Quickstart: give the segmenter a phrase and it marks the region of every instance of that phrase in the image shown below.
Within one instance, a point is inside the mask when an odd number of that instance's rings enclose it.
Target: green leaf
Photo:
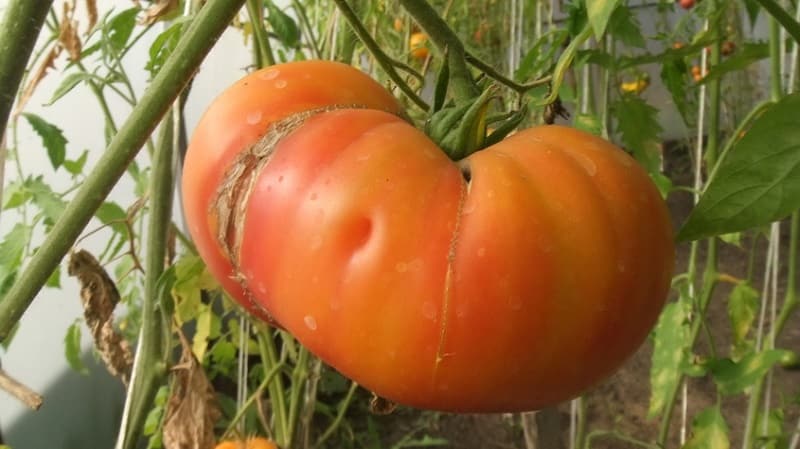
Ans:
[[[793,352],[786,350],[767,350],[757,353],[751,353],[744,357],[738,362],[727,359],[717,359],[708,363],[713,378],[718,387],[719,392],[724,395],[738,394],[754,384],[767,373],[770,368],[777,363],[790,363],[797,358]]]
[[[205,306],[201,300],[201,290],[211,290],[219,288],[217,283],[207,270],[202,260],[197,256],[187,256],[178,260],[175,266],[175,273],[176,279],[172,289],[172,293],[175,303],[175,319],[181,324],[196,318],[202,313]]]
[[[719,78],[728,73],[744,70],[751,65],[761,60],[769,57],[769,46],[765,43],[746,43],[731,56],[727,58],[718,65],[712,68],[700,82],[700,84],[708,82]]]
[[[183,16],[175,21],[165,30],[156,37],[150,47],[149,52],[149,59],[145,67],[150,73],[152,77],[160,70],[167,58],[174,50],[182,34],[183,26],[191,17],[187,16]]]
[[[26,244],[30,241],[32,229],[30,225],[21,223],[17,223],[3,239],[0,243],[0,278],[4,277],[3,275],[15,270],[21,263]]]
[[[782,409],[772,409],[765,418],[763,410],[759,410],[755,422],[759,424],[754,427],[755,436],[759,441],[763,441],[758,449],[788,449],[790,443],[789,438],[789,434],[784,431],[783,427],[785,420],[785,415]]]
[[[47,150],[48,156],[52,166],[55,170],[62,164],[65,159],[66,153],[66,145],[67,141],[63,134],[62,130],[46,121],[37,115],[30,113],[23,113],[23,115],[34,130],[42,139],[43,144]]]
[[[51,288],[60,288],[61,286],[60,282],[61,276],[60,266],[53,271],[46,281],[45,286]]]
[[[599,136],[602,132],[602,126],[597,116],[592,114],[577,114],[573,121],[573,126],[576,128]]]
[[[298,27],[293,18],[285,13],[270,0],[265,2],[268,11],[268,15],[266,19],[277,36],[280,41],[288,48],[293,48],[298,45],[300,37],[300,32]]]
[[[62,79],[60,84],[53,93],[53,95],[46,105],[52,105],[61,98],[82,82],[91,80],[95,78],[92,74],[84,72],[77,72],[68,75]]]
[[[719,406],[714,406],[701,411],[694,419],[692,425],[692,435],[682,449],[730,449],[730,444],[728,436],[729,430],[724,418],[721,413]]]
[[[789,95],[770,107],[755,121],[750,129],[734,146],[720,164],[719,168],[684,225],[678,234],[678,239],[684,241],[744,230],[764,225],[783,218],[800,208],[800,113],[800,93]]]
[[[45,223],[52,225],[60,216],[66,206],[66,202],[59,196],[51,190],[50,186],[44,182],[42,176],[37,178],[28,180],[25,183],[26,189],[30,192],[33,199],[33,203],[42,211],[45,217]]]
[[[72,175],[77,175],[82,173],[88,158],[88,150],[84,150],[84,151],[78,159],[74,160],[65,160],[63,164],[64,168]]]
[[[682,368],[687,362],[687,352],[690,346],[690,332],[687,322],[688,315],[686,301],[670,302],[665,307],[660,316],[654,331],[654,345],[650,375],[651,387],[651,394],[648,417],[652,418],[662,414],[668,401],[668,396],[677,386],[682,376]]]
[[[660,76],[664,85],[670,93],[673,101],[685,124],[689,125],[692,114],[691,108],[687,99],[688,86],[687,75],[690,70],[682,58],[670,58],[664,60],[661,66]]]
[[[103,202],[94,214],[103,224],[111,227],[113,231],[124,236],[128,232],[124,222],[127,218],[127,213],[118,204],[111,202]]]
[[[636,18],[628,7],[620,7],[615,9],[610,19],[608,27],[608,33],[612,36],[620,41],[628,47],[633,47],[642,49],[646,49],[646,41],[641,31],[641,27]]]
[[[139,9],[134,7],[123,11],[110,19],[105,25],[103,35],[103,42],[108,44],[107,51],[110,50],[115,55],[119,55],[125,48],[131,36],[136,24],[136,19]]]
[[[748,282],[742,282],[735,286],[728,298],[728,315],[730,320],[733,333],[733,344],[734,348],[740,348],[745,344],[747,336],[750,330],[757,313],[759,304],[759,294]]]
[[[588,18],[597,39],[600,39],[604,33],[612,14],[620,0],[585,0],[587,9]]]
[[[209,306],[204,304],[199,306],[200,311],[196,319],[196,329],[193,338],[192,350],[198,360],[202,363],[208,348],[208,344],[209,340],[218,337],[221,324],[218,317]]]
[[[758,16],[760,12],[761,8],[756,0],[745,0],[744,2],[746,10],[748,14],[748,18],[750,19],[750,23],[751,27],[755,26]]]
[[[24,180],[23,182],[17,181],[8,184],[3,194],[4,198],[3,209],[12,209],[21,206],[29,201],[31,197],[30,192],[26,189]]]
[[[81,358],[82,351],[81,348],[81,323],[77,321],[68,327],[68,329],[64,340],[65,346],[65,355],[68,363],[72,369],[81,374],[88,375],[88,371]]]
[[[523,82],[544,71],[554,64],[555,55],[569,35],[566,30],[560,29],[556,29],[542,35],[527,52],[521,61],[514,75],[515,80]]]
[[[661,157],[660,134],[663,130],[658,120],[658,110],[649,104],[636,94],[625,94],[612,104],[611,109],[617,121],[617,128],[621,135],[621,139],[625,146],[651,175],[660,174]]]

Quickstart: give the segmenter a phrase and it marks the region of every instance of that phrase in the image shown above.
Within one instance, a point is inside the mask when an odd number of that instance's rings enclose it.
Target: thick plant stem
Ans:
[[[263,25],[262,8],[262,2],[258,0],[247,0],[246,6],[252,27],[254,36],[256,66],[260,68],[262,67],[274,65],[275,62],[270,43],[266,30]]]
[[[400,3],[426,33],[442,54],[447,54],[450,76],[450,83],[457,103],[461,100],[469,100],[478,96],[480,92],[468,68],[465,52],[463,45],[456,35],[426,0],[400,0]]]
[[[756,0],[778,23],[784,27],[789,35],[800,45],[800,23],[794,20],[788,12],[778,3],[774,0]]]
[[[154,78],[150,86],[110,144],[73,199],[65,209],[41,246],[0,304],[0,340],[5,339],[14,325],[19,319],[63,258],[138,152],[160,120],[194,74],[207,53],[241,7],[245,0],[216,0],[205,4],[162,68]]]
[[[140,341],[138,348],[131,385],[127,396],[130,406],[127,421],[123,421],[122,447],[126,449],[135,447],[156,393],[166,374],[166,345],[165,318],[160,310],[157,283],[165,268],[165,259],[169,228],[171,223],[174,183],[174,120],[171,114],[163,121],[158,145],[154,155],[150,185],[151,199],[149,221],[148,225],[146,267],[144,284],[145,292],[142,307],[142,323],[139,335]]]
[[[774,102],[779,101],[783,94],[780,40],[780,25],[773,11],[769,12],[774,16],[770,21],[770,72],[771,76],[770,93],[770,99]],[[758,415],[758,411],[764,391],[766,377],[762,376],[756,382],[750,392],[747,410],[743,445],[743,449],[750,449],[755,447],[759,432],[755,432]],[[785,320],[793,308],[796,298],[792,298],[794,291],[794,272],[791,268],[788,275],[792,289],[787,289],[787,297],[781,312],[781,316],[772,326],[770,333],[770,338],[766,339],[763,347],[757,350],[773,349],[775,339],[782,328],[781,318]],[[790,249],[793,259],[797,250],[795,246]],[[793,215],[793,225],[796,224],[797,211]],[[766,308],[766,303],[761,305]],[[769,282],[765,278],[763,282]],[[783,318],[786,311],[787,316]],[[797,233],[793,228],[792,232]],[[795,240],[796,235],[792,235]]]
[[[11,109],[13,105],[20,83],[24,75],[27,64],[53,0],[11,0],[0,23],[0,29],[4,35],[0,44],[0,141],[2,141]],[[1,334],[0,341],[4,338],[6,334]]]
[[[717,252],[718,242],[716,236],[707,240],[707,252],[702,284],[698,300],[694,303],[695,316],[690,329],[690,348],[694,346],[701,331],[710,302],[718,282],[718,261]],[[719,152],[719,141],[721,106],[721,78],[716,78],[707,84],[709,97],[708,110],[708,133],[704,156],[707,167],[712,167],[716,164]],[[657,444],[664,448],[669,435],[672,413],[675,406],[680,388],[684,381],[683,375],[668,394],[668,398],[658,435]],[[716,42],[711,48],[708,62],[710,66],[717,66],[720,62],[721,54],[720,43]],[[694,277],[697,252],[699,244],[695,242],[692,246],[690,257],[690,282]],[[714,8],[720,7],[720,1],[714,0]]]
[[[364,26],[356,13],[348,3],[347,0],[333,0],[335,4],[360,40],[372,55],[380,66],[404,94],[416,105],[425,112],[430,108],[425,101],[406,83],[396,70],[393,62],[383,51]]]

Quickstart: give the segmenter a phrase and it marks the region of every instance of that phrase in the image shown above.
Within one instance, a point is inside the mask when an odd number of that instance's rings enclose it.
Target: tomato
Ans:
[[[414,59],[423,60],[427,58],[429,54],[428,48],[426,47],[427,37],[424,33],[420,32],[416,32],[411,34],[409,38],[409,44],[411,55]]]
[[[255,72],[231,86],[216,100],[215,105],[204,114],[197,126],[184,163],[182,180],[183,206],[189,221],[189,230],[200,254],[210,271],[228,292],[253,314],[265,319],[268,315],[251,300],[237,280],[228,256],[224,252],[216,237],[219,231],[216,216],[208,213],[214,195],[224,175],[224,170],[243,149],[256,143],[275,122],[295,113],[336,104],[358,105],[396,113],[401,109],[394,97],[370,77],[346,65],[327,62],[308,61],[283,65]]]
[[[724,56],[729,56],[731,55],[735,52],[736,48],[736,44],[732,41],[726,40],[721,45],[721,54]]]
[[[380,107],[351,108],[351,104],[368,104],[381,97],[367,89],[335,109],[320,111],[280,125],[255,151],[236,137],[254,106],[238,97],[259,97],[267,109],[274,100],[260,93],[262,72],[245,78],[212,104],[207,114],[228,126],[221,127],[205,121],[198,126],[187,158],[205,169],[202,179],[221,180],[226,172],[246,175],[227,179],[231,195],[213,205],[211,181],[185,184],[184,195],[193,199],[196,188],[203,186],[201,206],[186,212],[193,234],[208,239],[202,246],[219,250],[224,245],[233,258],[223,260],[256,302],[312,352],[339,371],[386,399],[415,407],[462,412],[505,412],[537,409],[575,397],[609,376],[639,347],[654,324],[669,289],[674,258],[673,235],[667,208],[649,176],[630,156],[604,139],[568,127],[546,126],[524,130],[459,162],[453,162],[423,133],[392,112],[388,101]],[[214,238],[218,230],[209,230],[230,207],[237,212],[220,245]],[[289,70],[295,63],[274,67],[288,83],[301,83],[302,72]],[[343,87],[330,78],[325,84],[334,89]],[[231,165],[235,152],[243,154]]]
[[[220,443],[216,445],[214,449],[278,449],[277,445],[273,442],[262,437],[252,437],[245,440],[229,441],[220,442]]]
[[[688,10],[694,7],[696,2],[694,1],[696,0],[678,0],[679,5],[683,8]]]

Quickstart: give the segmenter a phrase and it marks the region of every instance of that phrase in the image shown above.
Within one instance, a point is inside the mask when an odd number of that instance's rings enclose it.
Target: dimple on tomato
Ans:
[[[390,94],[356,69],[330,62],[303,62],[275,66],[247,76],[213,102],[195,131],[187,156],[183,186],[187,220],[199,250],[216,276],[246,305],[275,320],[324,361],[382,397],[416,407],[463,412],[504,412],[536,409],[570,399],[608,377],[639,347],[655,322],[669,289],[674,257],[672,226],[665,204],[648,175],[628,154],[601,138],[574,129],[552,125],[519,131],[501,142],[454,163],[426,135],[399,117],[399,108]],[[281,96],[285,88],[293,88],[296,96]]]

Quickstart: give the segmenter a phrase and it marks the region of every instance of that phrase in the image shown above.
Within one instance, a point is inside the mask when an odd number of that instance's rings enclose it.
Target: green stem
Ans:
[[[770,329],[769,338],[765,340],[764,347],[757,350],[773,348],[775,340],[782,329],[786,321],[796,305],[795,289],[797,240],[796,220],[797,212],[792,215],[792,235],[794,246],[790,247],[790,261],[792,265],[788,273],[788,281],[791,288],[787,288],[786,297],[779,317]],[[773,17],[770,21],[770,68],[771,76],[770,97],[773,102],[780,100],[782,93],[782,73],[780,47],[780,20],[774,12],[770,11]],[[762,376],[757,380],[750,393],[745,424],[744,449],[751,449],[755,447],[759,434],[756,430],[758,411],[764,391],[766,376]],[[759,1],[765,8],[769,10],[763,1]],[[777,4],[775,6],[785,13]],[[765,277],[764,282],[770,282]],[[766,303],[761,307],[767,307]]]
[[[566,72],[574,59],[580,46],[593,35],[593,30],[591,25],[587,23],[582,31],[572,40],[559,58],[553,73],[553,77],[551,90],[548,96],[539,102],[539,105],[547,105],[553,103],[557,97]]]
[[[340,402],[336,416],[329,426],[326,429],[316,442],[314,446],[315,449],[321,447],[324,442],[333,435],[333,434],[341,424],[357,389],[359,385],[355,382],[351,382],[351,385],[344,399]]]
[[[266,389],[271,382],[275,379],[284,365],[284,361],[282,360],[272,367],[256,390],[244,403],[231,420],[221,439],[225,439],[233,430],[236,425],[245,414],[248,409],[256,399],[262,395],[264,389]]]
[[[269,394],[272,404],[273,415],[275,420],[274,427],[275,439],[280,447],[289,447],[287,444],[288,440],[287,434],[288,430],[286,414],[286,403],[285,405],[283,382],[281,376],[276,376],[274,381],[269,383]],[[265,326],[258,334],[258,343],[263,365],[265,370],[270,370],[279,364],[277,353],[271,327]]]
[[[371,36],[355,12],[350,6],[346,0],[333,0],[340,11],[360,40],[391,79],[409,99],[423,111],[427,111],[429,107],[425,101],[406,83],[396,70],[395,65]]]
[[[473,99],[480,94],[480,90],[474,81],[467,64],[465,50],[459,38],[426,0],[399,0],[399,2],[426,33],[442,54],[447,54],[450,76],[450,83],[456,103]]]
[[[314,33],[314,30],[309,20],[304,7],[298,0],[292,0],[292,5],[297,14],[303,30],[304,30],[313,54],[315,58],[321,58],[321,53],[318,42]]]
[[[339,33],[339,41],[337,47],[339,50],[337,55],[335,55],[336,59],[337,60],[346,64],[351,64],[355,51],[357,40],[355,34],[345,29],[344,31]],[[350,1],[355,4],[354,9],[358,9],[358,0],[352,0]],[[344,26],[343,22],[340,26]]]
[[[168,337],[164,331],[165,325],[169,320],[158,306],[159,302],[157,282],[164,270],[168,230],[171,223],[173,190],[174,186],[174,121],[172,115],[167,115],[161,126],[158,148],[154,155],[150,184],[151,200],[147,240],[147,250],[144,286],[145,292],[142,307],[142,323],[139,335],[140,341],[136,356],[130,389],[127,396],[130,410],[127,422],[122,423],[121,429],[124,429],[123,448],[131,448],[135,447],[156,393],[166,374],[166,356],[168,352],[165,342]]]
[[[0,303],[0,340],[4,340],[63,258],[138,152],[160,120],[199,67],[202,60],[243,4],[244,0],[217,0],[205,4],[162,68],[154,78],[149,87],[120,130],[115,136],[75,197],[69,204],[25,269]]]
[[[700,332],[703,328],[705,319],[710,301],[718,282],[718,262],[717,251],[718,241],[715,236],[707,240],[707,253],[702,285],[698,301],[694,304],[695,316],[690,329],[690,339],[689,347],[693,348]],[[709,101],[708,114],[709,118],[708,139],[706,144],[704,157],[708,166],[712,167],[717,163],[719,143],[721,99],[720,93],[721,87],[721,79],[717,78],[708,83]],[[682,374],[680,380],[671,389],[668,395],[668,400],[664,411],[657,441],[660,446],[665,446],[668,437],[671,421],[671,416],[677,400],[679,390],[684,380],[684,376]],[[718,39],[711,47],[709,62],[710,66],[717,66],[720,61],[720,44]],[[694,274],[696,270],[696,258],[699,245],[696,241],[691,247],[689,271],[693,274],[690,279],[694,279]],[[714,8],[719,8],[719,0],[714,0]]]
[[[591,441],[596,438],[606,437],[607,438],[613,438],[630,444],[636,446],[648,449],[663,449],[663,445],[648,443],[628,436],[616,431],[593,431],[588,435],[584,449],[589,449],[591,446]]]
[[[793,19],[790,14],[775,1],[773,0],[756,0],[776,21],[786,29],[787,33],[791,35],[796,42],[800,44],[800,23]]]
[[[0,24],[3,36],[0,46],[0,142],[2,139],[15,98],[30,57],[53,0],[10,0]],[[0,341],[5,338],[6,333],[0,333]]]
[[[248,13],[253,30],[254,36],[256,55],[255,53],[256,62],[256,66],[260,68],[273,65],[275,64],[270,42],[269,37],[263,24],[262,11],[263,2],[260,0],[247,0],[246,4]]]
[[[548,76],[526,83],[518,83],[514,81],[502,74],[489,64],[481,60],[474,55],[466,51],[465,55],[467,62],[482,72],[490,78],[519,93],[524,93],[536,87],[546,84],[552,80],[552,76]]]
[[[298,421],[301,399],[309,372],[308,370],[309,352],[305,347],[300,346],[298,352],[297,361],[292,373],[292,383],[290,391],[290,396],[287,432],[288,442],[284,447],[292,447],[292,443],[296,430]]]

